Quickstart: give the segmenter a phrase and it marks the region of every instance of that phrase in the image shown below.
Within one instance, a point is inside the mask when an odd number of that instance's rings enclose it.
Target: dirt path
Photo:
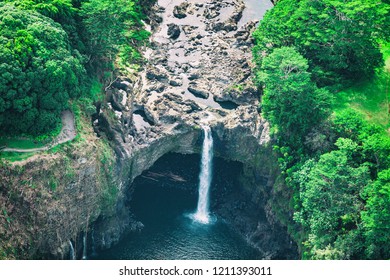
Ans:
[[[61,131],[57,137],[50,143],[43,147],[39,148],[28,149],[6,148],[0,151],[7,152],[11,152],[28,153],[33,152],[46,151],[58,145],[66,142],[71,141],[76,137],[77,133],[75,127],[75,125],[74,116],[72,112],[68,110],[62,112],[61,117],[62,123],[62,127]]]

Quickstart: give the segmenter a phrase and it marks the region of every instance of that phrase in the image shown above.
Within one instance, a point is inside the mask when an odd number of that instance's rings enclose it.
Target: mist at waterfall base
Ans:
[[[183,259],[262,259],[261,254],[247,243],[218,213],[218,209],[222,207],[224,197],[231,195],[235,197],[234,191],[238,189],[237,177],[242,170],[242,164],[235,162],[228,162],[214,157],[213,178],[210,188],[210,215],[215,220],[206,225],[195,221],[190,217],[197,209],[200,166],[201,159],[199,155],[167,154],[157,161],[151,169],[135,179],[134,183],[135,190],[131,197],[129,204],[136,219],[143,223],[144,227],[141,231],[128,234],[120,243],[108,250],[99,253],[95,258],[100,259],[160,259],[164,260]]]

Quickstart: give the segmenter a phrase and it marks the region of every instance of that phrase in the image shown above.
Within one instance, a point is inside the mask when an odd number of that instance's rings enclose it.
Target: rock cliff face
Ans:
[[[205,1],[186,1],[182,0],[168,1],[161,0],[154,8],[150,21],[153,32],[151,39],[151,47],[145,50],[145,55],[149,62],[134,83],[119,78],[109,91],[109,103],[101,108],[96,117],[95,126],[97,132],[105,135],[115,143],[115,150],[118,156],[125,161],[132,158],[136,155],[161,146],[164,153],[171,149],[180,149],[184,152],[193,152],[198,148],[199,126],[203,124],[211,126],[217,140],[217,155],[235,160],[250,161],[258,148],[269,141],[268,126],[261,118],[258,112],[259,94],[252,82],[251,66],[251,52],[252,40],[250,35],[257,23],[248,17],[242,20],[245,4],[243,0]],[[180,139],[184,134],[189,140],[182,143],[170,138]],[[158,158],[156,154],[149,159],[151,164]],[[141,171],[147,166],[142,163]],[[168,140],[170,145],[163,145]]]
[[[255,246],[269,249],[263,254],[271,258],[281,253],[283,246],[290,246],[288,238],[285,234],[283,245],[274,243],[276,239],[269,236],[281,229],[267,204],[271,194],[272,184],[277,172],[270,149],[266,148],[269,138],[269,128],[258,112],[259,94],[252,82],[251,63],[251,33],[255,27],[256,21],[250,21],[250,17],[242,18],[245,8],[245,1],[240,0],[208,1],[159,1],[155,7],[150,21],[153,32],[151,39],[151,48],[145,49],[145,55],[149,62],[140,74],[139,79],[132,84],[119,80],[111,90],[113,97],[111,103],[100,111],[96,123],[96,130],[114,140],[116,152],[121,161],[122,193],[132,193],[131,183],[134,178],[152,166],[160,157],[169,152],[176,152],[185,154],[200,152],[202,138],[200,126],[207,125],[211,127],[215,144],[215,156],[244,163],[246,172],[242,179],[249,182],[244,196],[251,201],[249,210],[236,211],[244,216],[234,215],[235,210],[228,210],[233,204],[226,203],[226,209],[220,212]],[[116,240],[112,233],[112,219],[98,223],[100,236],[94,240]],[[257,223],[256,218],[249,214],[259,208],[264,210],[271,223]],[[119,118],[112,120],[107,116],[112,109]],[[101,243],[98,248],[106,248],[106,242]],[[268,242],[273,246],[264,246]]]
[[[69,242],[71,241],[79,258],[82,251],[82,235],[90,232],[90,224],[100,216],[112,215],[115,211],[112,205],[116,198],[116,187],[117,179],[114,175],[115,162],[113,153],[108,145],[93,135],[92,129],[87,118],[82,117],[85,125],[77,140],[70,145],[66,145],[59,150],[38,154],[25,161],[12,164],[0,163],[0,258],[16,258],[20,259],[41,258],[69,259]]]
[[[13,240],[10,246],[3,245],[4,255],[26,258],[69,258],[70,241],[75,248],[77,257],[81,257],[83,235],[87,234],[88,251],[110,248],[128,231],[141,229],[142,225],[132,217],[126,203],[132,192],[131,182],[144,171],[151,167],[161,156],[170,152],[187,154],[200,152],[202,137],[200,126],[207,125],[211,127],[215,144],[215,155],[223,158],[242,162],[247,171],[241,180],[251,180],[255,188],[246,190],[248,197],[265,209],[275,174],[274,163],[261,164],[270,160],[266,146],[270,139],[268,125],[258,113],[259,94],[252,82],[251,65],[251,33],[257,24],[248,17],[242,18],[245,8],[245,0],[204,1],[188,0],[160,0],[151,13],[150,23],[153,34],[151,38],[151,47],[145,50],[145,56],[149,62],[141,72],[138,80],[132,81],[125,77],[119,77],[107,90],[107,103],[101,104],[93,118],[94,133],[89,133],[87,141],[75,142],[69,146],[68,152],[46,156],[16,165],[4,167],[0,171],[2,182],[2,198],[6,210],[0,217],[7,225],[0,227],[0,240]],[[225,214],[255,246],[261,247],[268,228],[256,223],[256,217],[245,217],[240,220],[253,222],[243,223],[226,209]],[[267,213],[272,228],[281,228],[268,208]],[[15,214],[17,226],[11,225],[5,213]],[[19,194],[17,188],[24,181],[30,188]],[[10,190],[16,193],[13,201],[6,197]],[[10,253],[14,247],[22,248],[16,254]],[[30,184],[38,181],[38,190]],[[105,144],[102,139],[107,139],[110,147]],[[50,176],[57,179],[51,184]],[[240,211],[243,216],[248,211]],[[273,257],[272,252],[265,255]],[[245,223],[252,226],[243,227]]]

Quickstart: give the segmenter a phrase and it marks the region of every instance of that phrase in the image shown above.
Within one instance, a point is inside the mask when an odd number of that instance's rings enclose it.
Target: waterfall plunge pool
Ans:
[[[214,174],[210,189],[210,212],[213,222],[206,224],[199,223],[190,218],[197,208],[199,176],[201,159],[199,155],[167,154],[156,162],[153,167],[135,179],[133,186],[135,190],[129,202],[130,209],[137,219],[144,224],[144,228],[139,232],[131,233],[124,237],[120,243],[113,247],[98,254],[93,258],[100,259],[160,259],[164,260],[183,259],[257,259],[263,258],[260,252],[252,247],[218,214],[218,210],[224,202],[224,198],[238,191],[238,176],[242,170],[242,164],[235,162],[227,162],[218,158],[214,158]]]

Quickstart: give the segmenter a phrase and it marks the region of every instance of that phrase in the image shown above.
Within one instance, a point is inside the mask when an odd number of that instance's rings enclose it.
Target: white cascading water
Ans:
[[[70,246],[70,259],[72,260],[76,260],[76,257],[74,248],[72,242],[69,240],[68,242]]]
[[[202,126],[204,134],[204,138],[202,150],[201,167],[199,178],[199,193],[197,210],[193,217],[196,221],[207,225],[210,221],[209,208],[209,190],[212,178],[212,170],[213,148],[213,140],[211,131],[210,127],[206,126]]]
[[[86,237],[87,237],[86,233],[84,233],[83,238],[83,254],[82,259],[85,260],[87,259],[87,248]]]
[[[94,231],[94,228],[92,228],[91,237],[91,246],[92,256],[96,256],[97,255],[95,247]]]

